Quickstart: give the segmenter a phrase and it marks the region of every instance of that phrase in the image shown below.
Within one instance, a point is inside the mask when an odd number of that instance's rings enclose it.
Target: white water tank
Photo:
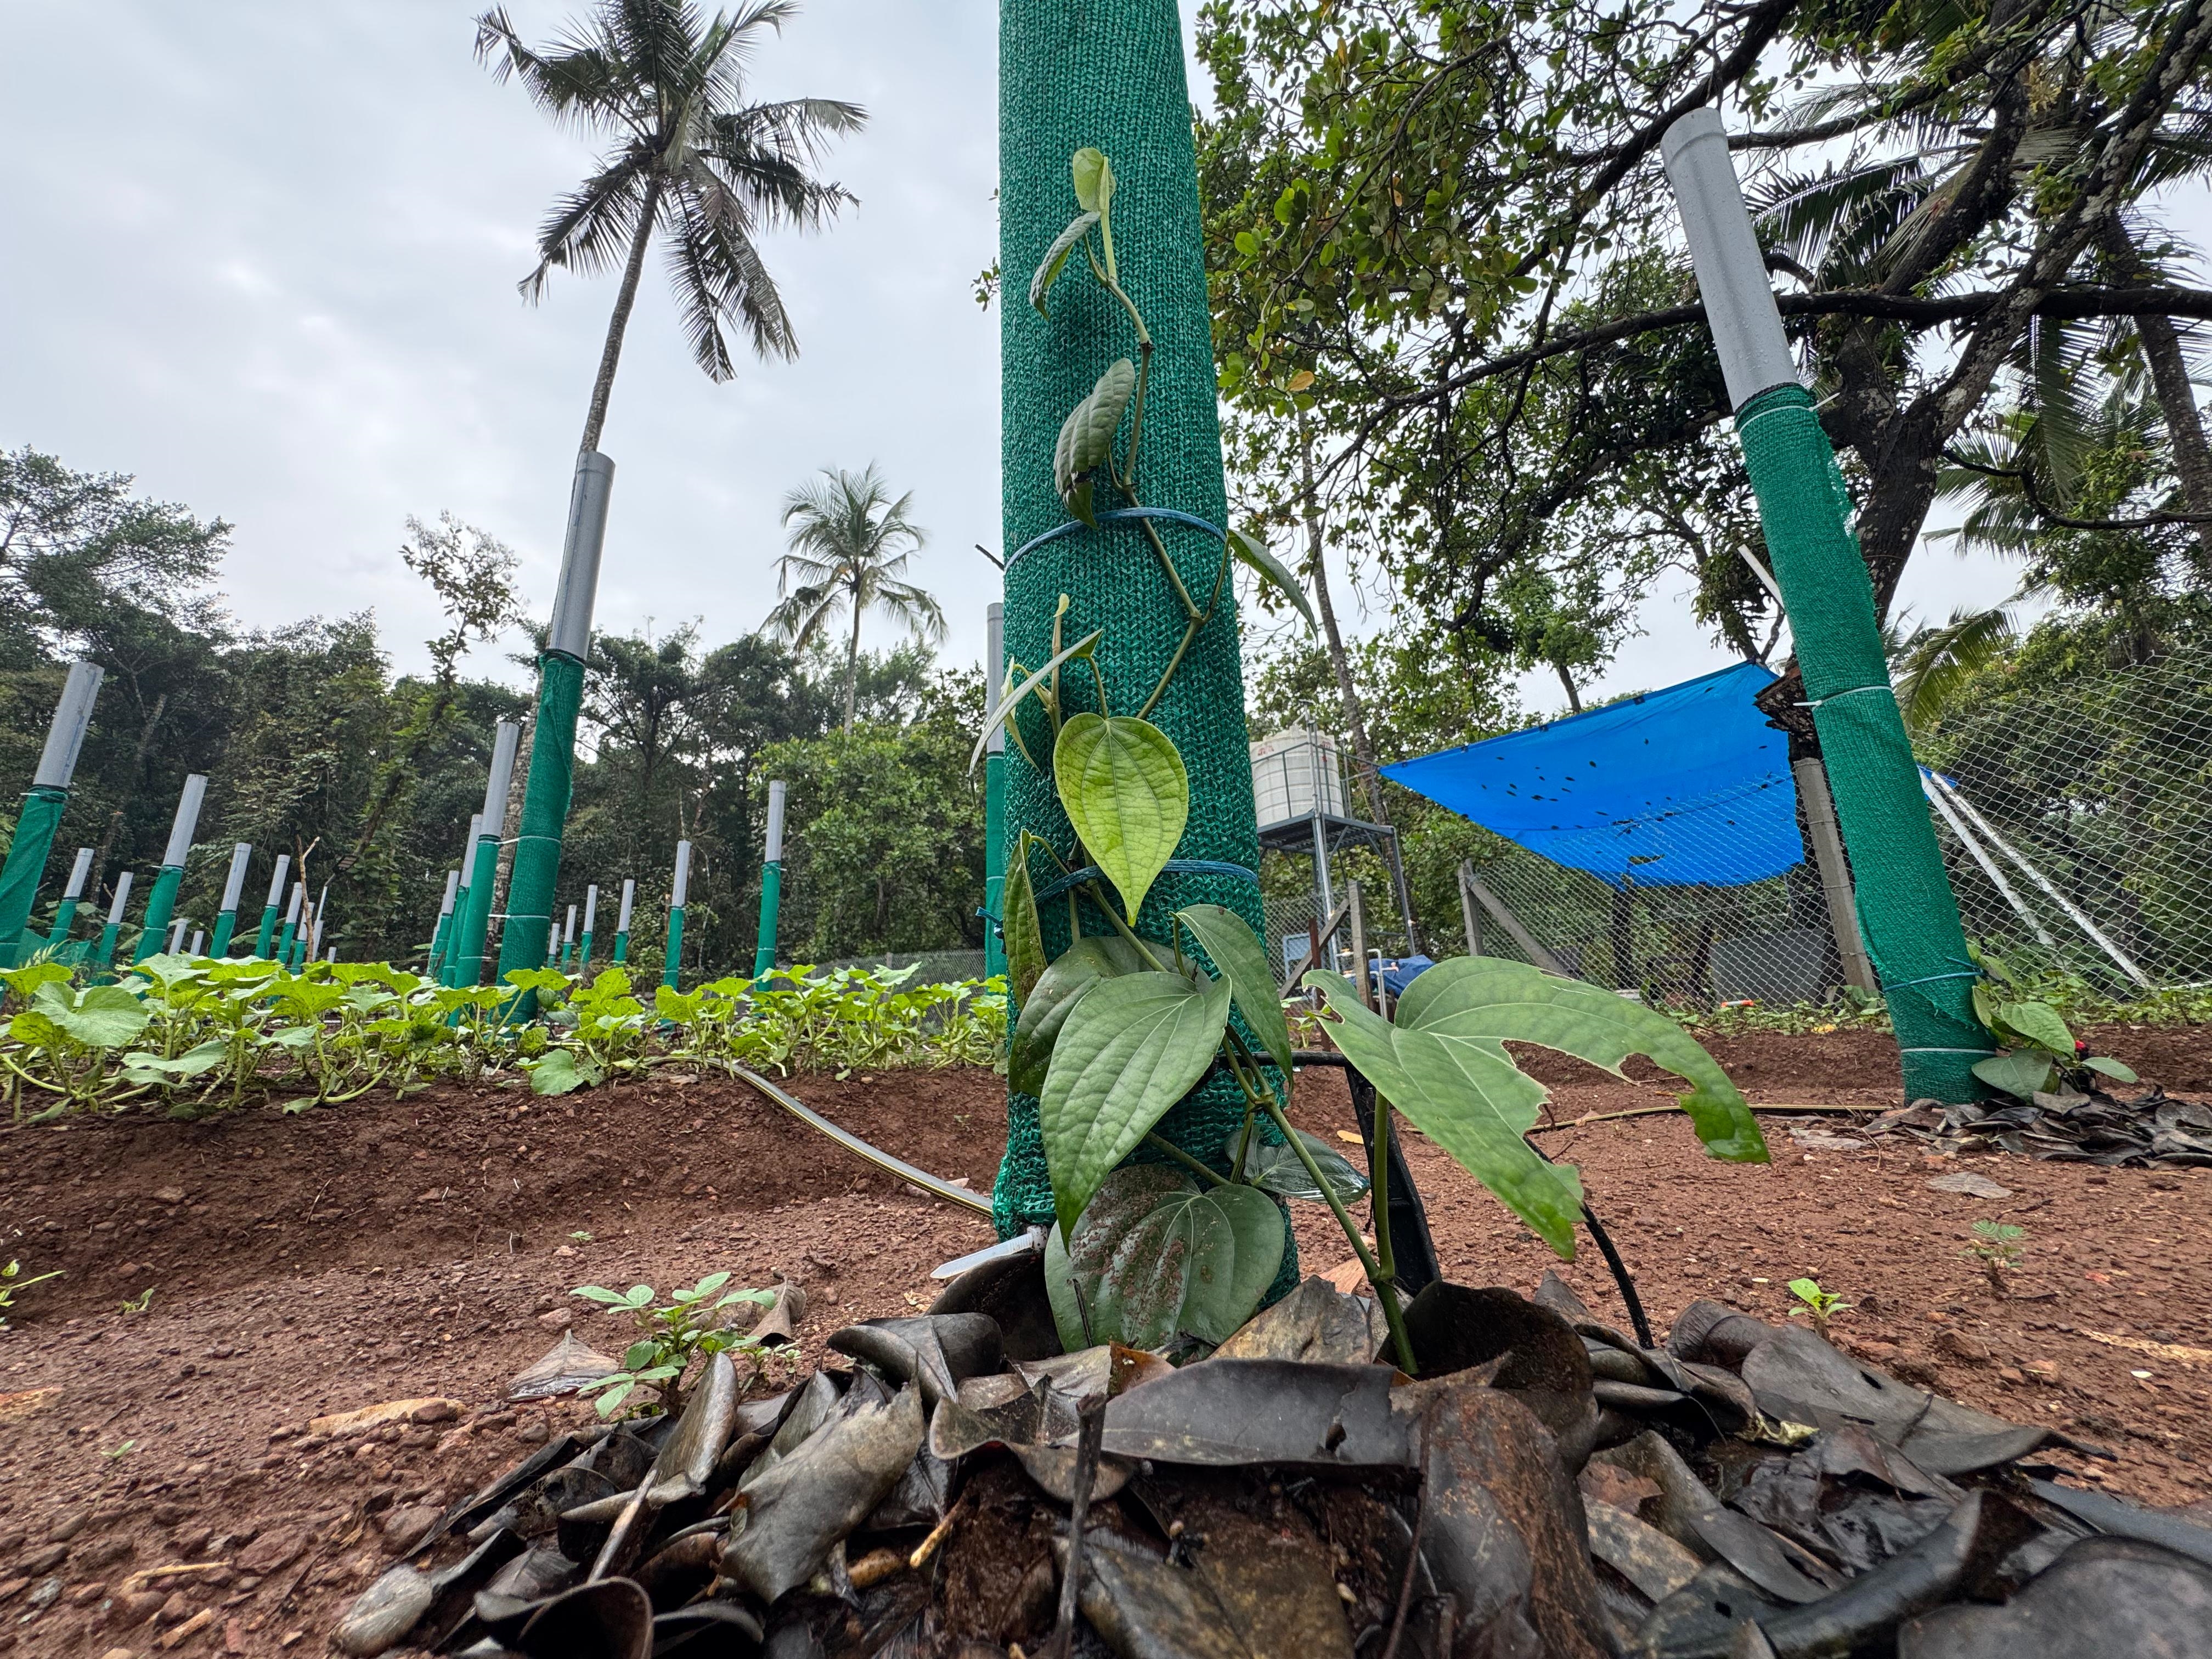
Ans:
[[[1292,728],[1250,744],[1257,819],[1261,828],[1306,817],[1316,813],[1344,817],[1345,801],[1340,756],[1334,740],[1313,728]]]

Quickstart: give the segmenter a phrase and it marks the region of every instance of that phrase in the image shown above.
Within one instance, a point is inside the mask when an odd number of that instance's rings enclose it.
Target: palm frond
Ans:
[[[649,183],[643,158],[627,154],[563,199],[540,228],[538,238],[539,265],[517,285],[526,298],[533,302],[541,298],[551,270],[557,267],[590,276],[620,268],[626,260]]]
[[[1908,732],[1917,733],[1932,725],[1969,679],[2008,654],[2019,641],[2015,620],[2008,607],[2002,605],[1978,611],[1956,610],[1947,624],[1921,628],[1903,641],[1893,658],[1892,684]]]

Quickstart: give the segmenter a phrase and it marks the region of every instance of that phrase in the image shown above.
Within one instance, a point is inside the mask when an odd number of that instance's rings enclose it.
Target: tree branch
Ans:
[[[2033,475],[2026,469],[2006,469],[1976,461],[1947,447],[1942,453],[1947,462],[1981,476],[2014,481],[2020,484],[2026,503],[2045,521],[2055,526],[2075,531],[2124,531],[2212,523],[2212,514],[2156,513],[2129,520],[2084,520],[2066,515],[2048,506],[2039,496]]]
[[[1485,361],[1419,391],[1386,396],[1376,401],[1382,411],[1431,402],[1490,378],[1547,358],[1572,353],[1641,334],[1704,323],[1706,313],[1701,302],[1626,317]],[[2005,291],[1985,291],[1934,297],[1882,294],[1871,289],[1777,295],[1778,308],[1784,317],[1844,315],[1898,320],[1925,327],[1978,319],[2008,299]],[[2127,289],[2060,287],[2048,291],[2035,306],[2033,314],[2056,319],[2155,315],[2212,319],[2212,292],[2164,285]],[[1362,437],[1379,416],[1371,416]]]

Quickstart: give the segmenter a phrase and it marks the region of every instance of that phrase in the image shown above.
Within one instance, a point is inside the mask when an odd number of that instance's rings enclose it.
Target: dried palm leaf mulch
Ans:
[[[1686,1309],[1663,1346],[1647,1348],[1597,1320],[1551,1276],[1535,1293],[1432,1285],[1406,1310],[1421,1377],[1384,1365],[1378,1310],[1316,1278],[1194,1364],[1113,1346],[1059,1353],[1034,1258],[975,1269],[927,1314],[846,1327],[829,1344],[852,1361],[772,1399],[746,1399],[726,1354],[694,1379],[681,1412],[559,1438],[447,1513],[356,1601],[332,1635],[339,1652],[364,1656],[408,1647],[489,1659],[979,1658],[1112,1654],[1125,1659],[1570,1659],[1897,1654],[1906,1659],[2071,1659],[2072,1655],[2212,1655],[2212,1528],[2060,1483],[2046,1454],[2063,1436],[1991,1417],[1855,1362],[1805,1328],[1773,1326],[1709,1302]]]
[[[2212,1104],[2170,1097],[2157,1087],[2129,1100],[2103,1091],[2037,1093],[2030,1102],[1951,1105],[1927,1099],[1879,1115],[1860,1132],[1870,1134],[1899,1133],[1920,1139],[1943,1151],[2002,1151],[2046,1160],[2090,1163],[2109,1167],[2171,1168],[2212,1164]]]

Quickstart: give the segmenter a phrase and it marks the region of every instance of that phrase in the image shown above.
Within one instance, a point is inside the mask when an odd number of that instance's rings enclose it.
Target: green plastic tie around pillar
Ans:
[[[678,990],[684,913],[683,907],[672,907],[669,914],[662,984],[672,991]]]
[[[95,976],[106,976],[112,971],[120,927],[119,923],[111,921],[103,925],[101,934],[94,955],[93,966]]]
[[[527,783],[513,862],[497,976],[502,983],[507,972],[545,967],[565,821],[571,800],[574,738],[584,681],[583,663],[563,652],[548,651],[538,659],[541,678]],[[527,1019],[534,1015],[534,999],[526,997],[510,1017]]]
[[[58,902],[56,916],[46,942],[49,947],[58,946],[67,940],[73,927],[75,916],[81,906],[81,900],[65,897]]]
[[[234,908],[220,912],[210,945],[208,955],[214,959],[223,959],[226,956],[235,929],[237,913]]]
[[[763,884],[756,955],[751,974],[756,981],[766,976],[774,968],[780,902],[781,861],[765,864],[763,867]]]
[[[576,971],[580,975],[587,975],[593,942],[593,935],[587,932],[581,935],[579,944],[576,965]]]
[[[133,954],[133,963],[144,961],[164,948],[184,871],[181,866],[163,866],[151,890],[142,922],[142,932]]]
[[[258,932],[253,954],[258,958],[269,958],[276,927],[281,919],[281,908],[277,903],[265,904]]]
[[[1002,0],[1000,49],[1001,258],[1008,297],[1001,307],[1003,545],[1030,550],[1005,572],[1005,657],[1034,666],[1048,659],[1059,596],[1070,597],[1064,639],[1104,629],[1098,657],[1116,714],[1134,714],[1170,660],[1183,632],[1183,612],[1133,521],[1074,531],[1030,546],[1070,516],[1054,489],[1054,448],[1064,420],[1115,359],[1136,355],[1127,313],[1095,282],[1063,279],[1053,290],[1048,319],[1024,301],[1030,273],[1079,210],[1069,170],[1073,152],[1088,145],[1105,153],[1118,181],[1113,212],[1121,276],[1155,338],[1139,470],[1141,498],[1216,527],[1227,523],[1210,309],[1181,24],[1175,0],[1074,7],[1061,0]],[[1190,775],[1191,808],[1178,856],[1257,869],[1259,857],[1232,583],[1151,716],[1177,745]],[[1054,1217],[1034,1097],[1010,1092],[1007,1150],[994,1191],[994,1219],[1003,1237]],[[1158,1134],[1211,1168],[1227,1170],[1225,1144],[1245,1113],[1241,1091],[1218,1072],[1160,1120]],[[1141,907],[1136,931],[1164,942],[1173,910],[1206,902],[1230,908],[1265,936],[1257,884],[1219,872],[1164,874]],[[1076,842],[1049,778],[1008,744],[1001,835],[1010,847],[1025,828],[1068,857]],[[1165,518],[1153,520],[1186,585],[1201,597],[1210,590],[1223,552],[1218,533]],[[1041,910],[1048,957],[1069,948],[1068,904],[1060,901]],[[1061,681],[1070,713],[1091,707],[1088,675]],[[1271,1299],[1297,1283],[1296,1242],[1290,1238]],[[1022,732],[1042,760],[1048,728],[1024,714]],[[1086,902],[1085,933],[1111,931]],[[1042,857],[1030,875],[1041,886],[1054,873]],[[1102,485],[1100,507],[1123,505]]]
[[[617,933],[611,961],[617,965],[626,963],[629,935],[627,930]]]
[[[1900,1052],[1906,1097],[1967,1103],[1986,1095],[1971,1067],[1996,1050],[1973,1014],[1966,941],[1889,677],[1875,617],[1871,582],[1850,522],[1851,502],[1808,392],[1787,384],[1751,398],[1735,417],[1778,582],[1783,589],[1796,653],[1844,841],[1859,876],[1856,906],[1867,949],[1886,994]]]
[[[70,797],[67,788],[34,785],[24,796],[4,866],[0,867],[0,967],[15,966],[57,830]]]

